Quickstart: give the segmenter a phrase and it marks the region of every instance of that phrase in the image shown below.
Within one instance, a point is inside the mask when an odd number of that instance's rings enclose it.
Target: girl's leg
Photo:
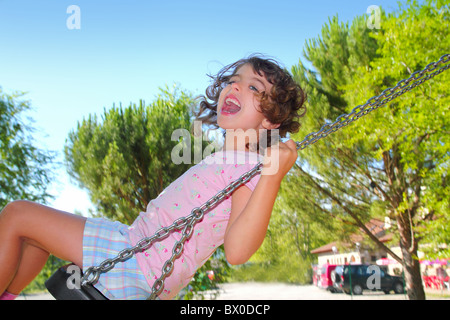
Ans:
[[[0,214],[0,264],[1,268],[0,277],[0,293],[8,289],[9,292],[17,293],[37,275],[50,253],[64,260],[71,261],[82,268],[82,246],[84,227],[86,218],[71,214],[27,201],[16,201],[7,205]]]
[[[32,245],[24,241],[22,249],[21,257],[17,271],[13,279],[6,290],[11,293],[18,294],[37,276],[44,266],[50,254],[46,251],[42,249]]]

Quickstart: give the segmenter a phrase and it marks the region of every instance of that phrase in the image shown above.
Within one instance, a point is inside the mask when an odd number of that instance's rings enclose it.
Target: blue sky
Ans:
[[[124,106],[142,99],[150,103],[158,93],[160,87],[176,83],[182,88],[196,94],[202,94],[209,82],[207,75],[218,71],[222,66],[255,52],[262,53],[276,58],[288,68],[302,60],[305,41],[318,36],[330,16],[338,15],[342,22],[351,22],[354,17],[365,14],[369,6],[377,5],[390,12],[398,8],[397,1],[389,0],[300,1],[296,0],[232,0],[228,1],[132,0],[125,1],[109,0],[72,1],[58,0],[25,1],[21,0],[0,0],[0,85],[6,93],[24,90],[34,109],[29,114],[35,121],[34,125],[39,131],[33,136],[37,144],[43,148],[59,152],[62,161],[62,152],[68,133],[76,127],[77,123],[90,114],[100,114],[114,104],[122,102]],[[57,179],[51,188],[57,199],[51,204],[57,208],[72,212],[76,209],[85,215],[90,204],[87,195],[68,179],[65,169],[61,168]],[[68,29],[66,22],[71,20],[72,12],[67,13],[67,7],[77,5],[80,10],[80,29]]]

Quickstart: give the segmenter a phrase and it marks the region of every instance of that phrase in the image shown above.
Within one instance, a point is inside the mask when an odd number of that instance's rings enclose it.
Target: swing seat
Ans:
[[[92,285],[88,285],[71,288],[68,287],[68,282],[72,281],[71,276],[73,279],[73,273],[67,271],[69,266],[74,264],[68,264],[58,269],[45,283],[47,289],[53,297],[57,300],[108,300],[105,296]]]

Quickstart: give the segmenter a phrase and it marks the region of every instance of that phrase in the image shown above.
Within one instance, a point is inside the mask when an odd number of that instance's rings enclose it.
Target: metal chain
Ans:
[[[96,284],[101,274],[109,271],[119,262],[123,262],[130,258],[135,254],[143,251],[149,248],[154,242],[163,240],[173,231],[183,230],[181,237],[174,245],[171,257],[165,263],[163,267],[161,276],[154,282],[149,299],[156,299],[163,289],[165,279],[172,273],[175,260],[182,254],[185,241],[190,238],[197,223],[203,219],[205,213],[230,196],[237,188],[251,180],[255,176],[261,172],[263,164],[260,161],[255,167],[241,176],[199,207],[193,209],[188,216],[176,219],[170,226],[160,228],[153,236],[144,238],[137,242],[135,246],[120,251],[116,257],[104,260],[99,266],[89,267],[84,274],[81,281],[83,286]],[[333,123],[323,125],[319,131],[308,134],[301,142],[296,142],[297,150],[302,150],[323,138],[375,110],[396,98],[413,89],[428,80],[450,68],[450,64],[444,65],[450,61],[450,54],[445,54],[438,61],[428,64],[423,70],[414,72],[409,78],[399,81],[396,86],[385,90],[379,95],[371,98],[363,105],[356,106],[349,114],[340,115]],[[443,65],[438,69],[439,65]]]

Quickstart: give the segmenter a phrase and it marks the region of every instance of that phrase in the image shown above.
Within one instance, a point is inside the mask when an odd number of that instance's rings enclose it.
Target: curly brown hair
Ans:
[[[264,76],[273,86],[269,93],[263,92],[259,94],[260,107],[263,114],[272,124],[281,124],[278,128],[280,136],[285,137],[288,132],[293,133],[298,132],[300,125],[299,118],[305,115],[306,109],[304,103],[306,99],[306,95],[299,85],[295,82],[289,73],[281,67],[275,60],[262,57],[258,55],[252,55],[247,58],[242,59],[221,69],[216,76],[209,76],[213,79],[213,83],[206,89],[206,97],[202,95],[200,103],[199,109],[195,114],[196,118],[206,124],[212,125],[213,127],[218,128],[217,121],[217,106],[220,94],[223,88],[228,84],[230,80],[242,66],[248,64],[252,66],[253,70],[261,76]]]

